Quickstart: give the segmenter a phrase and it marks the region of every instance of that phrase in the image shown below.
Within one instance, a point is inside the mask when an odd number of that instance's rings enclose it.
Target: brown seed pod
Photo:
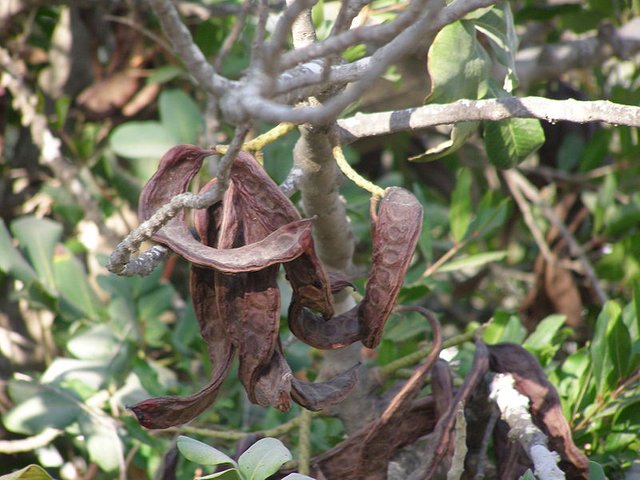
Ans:
[[[394,306],[422,230],[423,214],[422,206],[412,193],[400,187],[392,187],[385,190],[385,194],[380,203],[377,214],[373,214],[372,233],[373,250],[372,259],[372,268],[369,274],[364,297],[358,312],[362,333],[362,342],[367,347],[374,348],[379,344],[385,324]]]
[[[357,372],[359,365],[358,363],[349,369],[326,382],[309,383],[293,378],[291,395],[294,401],[305,408],[312,411],[319,411],[336,404],[340,402],[346,398],[357,384],[358,376]]]
[[[312,347],[324,350],[331,350],[344,347],[356,342],[362,338],[357,306],[344,313],[325,320],[300,304],[293,298],[288,313],[288,322],[291,332],[299,339]]]
[[[243,212],[245,224],[250,222],[256,230],[259,224],[263,229],[264,236],[289,223],[300,220],[300,214],[287,196],[282,193],[278,186],[267,174],[254,158],[249,153],[240,151],[231,168],[231,178],[236,186],[239,204],[243,205]],[[318,311],[326,318],[333,316],[333,305],[328,276],[315,253],[313,243],[309,242],[303,254],[284,265],[294,295],[302,305]]]
[[[230,275],[219,272],[215,273],[215,284],[219,314],[226,319],[232,341],[238,351],[240,361],[239,368],[239,377],[245,388],[251,401],[255,403],[254,387],[257,381],[260,371],[268,367],[273,356],[278,337],[280,310],[280,296],[276,281],[278,266],[274,265],[258,271]],[[257,241],[260,237],[261,229],[256,233],[256,223],[248,223],[243,221],[245,205],[239,200],[235,182],[231,182],[223,201],[223,217],[218,245],[221,248],[232,248],[250,242]]]
[[[165,245],[194,264],[215,269],[229,273],[234,273],[259,270],[267,266],[290,261],[302,255],[312,243],[311,230],[311,220],[301,220],[284,225],[259,242],[234,249],[217,249],[201,243],[194,239],[184,220],[184,212],[180,212],[153,236],[154,240]],[[203,158],[213,152],[190,145],[179,145],[169,150],[162,158],[157,171],[144,187],[140,197],[139,214],[141,221],[147,220],[161,207],[167,204],[174,196],[186,192],[189,183],[202,166]]]
[[[191,293],[196,315],[202,336],[207,346],[212,365],[211,381],[208,385],[194,395],[182,397],[167,396],[148,399],[131,407],[140,424],[147,428],[156,429],[167,428],[184,424],[194,419],[210,406],[214,401],[231,365],[234,355],[234,349],[228,337],[224,318],[218,315],[214,285],[214,271],[193,265],[191,270],[190,281]],[[209,245],[215,245],[217,238],[216,218],[219,214],[219,205],[203,210],[199,210],[196,226],[201,240]],[[209,188],[213,181],[204,188]]]
[[[288,411],[291,404],[291,392],[293,376],[292,371],[283,354],[281,346],[278,342],[271,359],[265,367],[258,373],[256,381],[253,386],[254,398],[254,402],[262,406],[272,406],[281,411]]]

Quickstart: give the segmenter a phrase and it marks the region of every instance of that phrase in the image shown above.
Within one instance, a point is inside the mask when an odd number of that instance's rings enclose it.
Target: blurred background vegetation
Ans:
[[[190,426],[166,433],[142,429],[125,407],[153,395],[190,394],[207,381],[210,368],[188,293],[188,264],[173,256],[147,278],[119,278],[104,269],[110,251],[136,224],[137,196],[165,150],[178,143],[223,144],[233,130],[206,108],[207,101],[168,46],[147,6],[137,2],[27,2],[0,23],[0,132],[0,400],[0,474],[36,463],[58,478],[157,478],[174,469],[178,478],[191,478],[198,467],[175,454],[175,438],[180,431],[233,454],[242,432],[265,432],[299,416],[297,404],[287,414],[249,404],[233,369],[215,405]],[[515,170],[500,171],[489,158],[481,135],[473,134],[463,147],[429,162],[407,162],[449,136],[440,128],[357,141],[348,148],[347,157],[359,172],[382,186],[400,185],[413,191],[424,203],[425,223],[418,250],[401,294],[400,303],[423,302],[438,313],[448,337],[486,325],[483,338],[489,343],[508,341],[522,344],[537,357],[558,390],[577,445],[611,478],[637,478],[640,435],[640,142],[637,128],[613,125],[543,124],[546,143]],[[638,1],[519,1],[511,2],[521,49],[548,45],[598,31],[606,25],[621,27],[640,14]],[[586,68],[561,71],[556,78],[522,79],[517,94],[556,98],[605,99],[631,105],[640,105],[640,56],[623,59],[611,57]],[[422,103],[427,93],[424,60],[413,59],[389,71],[353,111],[395,109]],[[240,3],[199,1],[180,6],[197,44],[214,61],[234,23]],[[380,347],[366,359],[372,365],[384,366],[420,348],[430,337],[422,319],[391,319]],[[356,263],[361,269],[360,292],[370,260],[369,195],[346,180],[341,189],[358,243]],[[293,370],[314,379],[323,354],[295,340],[285,327],[281,332]],[[278,183],[289,173],[297,133],[291,133],[264,150],[265,167]],[[341,422],[329,416],[315,416],[311,428],[311,449],[315,455],[337,444],[345,435]],[[253,26],[250,21],[220,63],[225,76],[238,77],[247,65]],[[339,2],[323,1],[313,9],[320,37],[330,29]],[[473,350],[468,342],[446,350],[459,378],[468,370]],[[407,6],[404,1],[375,0],[369,14],[379,23]],[[279,437],[297,457],[298,429],[292,428]],[[257,125],[255,135],[274,126]]]

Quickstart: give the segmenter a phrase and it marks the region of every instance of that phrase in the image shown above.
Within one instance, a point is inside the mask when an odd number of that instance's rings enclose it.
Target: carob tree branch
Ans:
[[[439,125],[451,124],[464,121],[485,120],[496,121],[511,118],[536,118],[550,122],[567,121],[576,123],[601,122],[617,125],[640,127],[640,106],[623,105],[604,100],[593,101],[565,100],[556,100],[540,97],[524,97],[520,98],[512,96],[494,99],[474,100],[463,99],[449,104],[435,104],[395,111],[380,112],[368,114],[360,114],[344,119],[338,120],[340,142],[344,144],[350,143],[358,139],[406,131],[411,131]]]
[[[495,401],[500,410],[502,419],[506,421],[510,428],[510,437],[520,443],[534,464],[536,476],[542,480],[565,480],[565,475],[557,464],[560,458],[558,454],[549,450],[547,446],[547,439],[543,432],[534,424],[528,409],[529,405],[529,398],[518,392],[514,387],[514,379],[512,375],[499,373],[494,376],[490,386],[490,398]]]

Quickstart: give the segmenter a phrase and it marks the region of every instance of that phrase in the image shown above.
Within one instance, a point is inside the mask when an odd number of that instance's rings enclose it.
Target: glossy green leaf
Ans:
[[[103,360],[85,360],[61,357],[57,357],[48,367],[41,377],[42,384],[50,384],[65,385],[71,382],[81,383],[89,389],[95,391],[99,390],[110,378],[110,362]]]
[[[476,269],[490,263],[498,262],[504,259],[507,255],[507,251],[497,251],[495,252],[484,252],[460,257],[443,265],[443,266],[437,270],[441,273],[467,269]]]
[[[475,28],[489,39],[489,44],[494,54],[497,61],[506,68],[506,72],[503,84],[504,91],[512,92],[518,84],[518,80],[515,67],[515,55],[517,51],[518,43],[518,38],[515,29],[514,21],[509,2],[501,2],[491,8],[483,15],[472,22]]]
[[[176,143],[183,143],[192,144],[196,143],[203,129],[203,124],[202,115],[199,111],[193,99],[182,90],[174,89],[168,89],[161,93],[158,101],[160,120],[165,129],[168,130],[177,141]]]
[[[0,219],[0,271],[10,275],[27,284],[37,278],[37,274],[19,251],[14,246],[12,242],[11,236],[3,220]]]
[[[437,160],[453,153],[463,146],[466,142],[478,129],[480,122],[472,121],[468,122],[460,122],[453,126],[448,139],[425,151],[424,153],[410,157],[409,160],[415,162],[424,162]]]
[[[609,354],[612,364],[611,378],[608,379],[611,388],[615,388],[621,379],[626,377],[631,356],[631,338],[629,332],[620,315],[608,328],[607,339]]]
[[[235,468],[231,468],[229,469],[204,476],[194,477],[198,480],[210,480],[214,479],[225,480],[241,480],[239,471]]]
[[[201,465],[212,466],[227,464],[237,466],[236,462],[231,458],[222,452],[204,443],[186,436],[179,436],[177,440],[177,447],[184,457],[193,462]]]
[[[26,252],[31,264],[35,269],[40,280],[51,293],[56,292],[55,279],[53,268],[53,258],[55,248],[61,238],[63,227],[58,223],[49,219],[27,216],[14,220],[11,225],[11,230],[13,234],[18,240],[21,246]]]
[[[540,350],[548,346],[552,341],[554,337],[566,320],[566,315],[553,314],[542,320],[536,327],[535,331],[530,334],[525,343],[524,347],[530,350]]]
[[[124,447],[122,442],[117,433],[117,425],[114,419],[100,412],[99,414],[93,415],[83,412],[78,421],[91,461],[96,463],[104,472],[113,472],[125,466],[124,451]]]
[[[519,480],[537,480],[536,476],[533,473],[529,468],[520,478],[519,476]]]
[[[91,286],[85,270],[84,266],[70,251],[66,249],[59,249],[53,260],[53,270],[56,286],[62,296],[64,301],[67,302],[83,316],[88,319],[98,321],[102,316],[102,306],[100,301]]]
[[[151,121],[136,122],[132,121],[121,124],[112,131],[110,138],[110,146],[115,153],[123,157],[133,159],[144,159],[149,162],[156,161],[168,150],[173,146],[179,143],[178,138],[173,132],[168,130],[161,122]],[[156,168],[157,163],[153,168]]]
[[[98,324],[73,336],[67,343],[67,348],[77,359],[94,360],[111,360],[120,348],[122,343],[114,334],[110,326],[103,324]]]
[[[62,429],[73,423],[82,411],[78,399],[75,394],[67,390],[37,383],[18,380],[11,380],[9,384],[9,393],[15,406],[2,416],[5,428],[12,432],[30,435],[36,434],[48,427]]]
[[[504,342],[522,343],[526,335],[526,331],[522,325],[517,315],[514,315],[504,311],[496,311],[483,332],[483,340],[488,344],[494,344]]]
[[[539,119],[512,118],[493,122],[483,122],[483,135],[485,147],[489,161],[498,168],[503,169],[513,168],[534,152],[544,143],[545,137]]]
[[[589,480],[607,480],[607,477],[602,466],[598,463],[593,461],[589,461]]]
[[[483,98],[487,88],[486,83],[490,75],[490,60],[486,52],[478,41],[472,24],[467,21],[456,21],[443,28],[436,36],[428,53],[427,65],[431,83],[431,91],[427,100],[431,103],[445,103],[465,98],[470,99]]]
[[[605,394],[609,391],[608,378],[614,368],[611,358],[609,348],[610,344],[608,340],[610,328],[617,322],[621,314],[621,307],[614,301],[608,301],[603,307],[596,321],[595,330],[590,349],[594,375],[596,382],[598,393]]]
[[[459,170],[456,180],[456,185],[451,197],[451,203],[449,213],[450,230],[454,241],[459,242],[464,238],[470,223],[472,213],[471,200],[471,191],[472,179],[470,169],[464,168]]]
[[[41,467],[37,465],[30,465],[15,472],[0,476],[0,480],[53,480],[53,478]]]
[[[273,438],[263,438],[254,444],[241,455],[238,461],[239,469],[242,475],[245,480],[264,480],[276,473],[283,464],[292,459],[290,451],[284,446],[280,440]]]

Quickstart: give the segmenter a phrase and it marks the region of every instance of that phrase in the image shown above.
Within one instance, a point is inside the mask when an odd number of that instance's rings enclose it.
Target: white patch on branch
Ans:
[[[545,435],[538,427],[534,425],[529,410],[529,399],[514,388],[514,378],[509,374],[495,374],[490,386],[490,397],[497,405],[501,413],[501,417],[510,427],[509,437],[518,441],[534,464],[534,474],[542,480],[564,480],[566,475],[558,468],[559,455],[555,452],[550,451],[547,447],[547,440]]]

